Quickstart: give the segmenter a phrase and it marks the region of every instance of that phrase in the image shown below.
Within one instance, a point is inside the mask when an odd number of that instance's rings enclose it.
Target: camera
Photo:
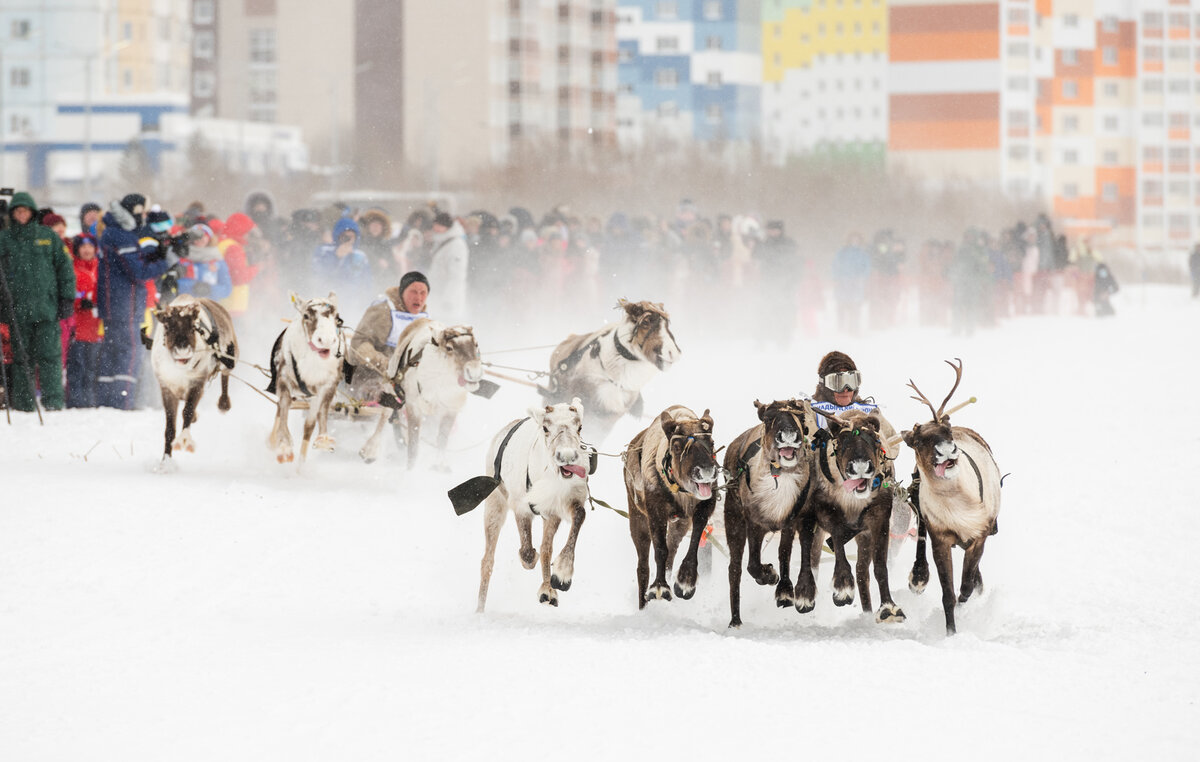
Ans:
[[[9,219],[9,203],[16,191],[10,187],[2,187],[0,190],[0,230],[6,229]]]

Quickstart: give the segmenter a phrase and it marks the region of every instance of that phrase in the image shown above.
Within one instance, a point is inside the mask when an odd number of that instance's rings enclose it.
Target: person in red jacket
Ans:
[[[247,214],[236,213],[227,218],[224,224],[223,234],[218,246],[229,269],[233,285],[232,294],[220,302],[235,317],[245,313],[249,304],[249,285],[259,272],[259,265],[250,265],[246,252],[247,237],[256,229],[255,223]]]
[[[67,358],[67,379],[66,404],[68,408],[94,407],[98,356],[102,338],[102,325],[95,305],[97,276],[99,262],[97,258],[98,242],[94,236],[84,233],[70,240],[76,283],[76,290],[73,315],[69,318],[70,336]]]

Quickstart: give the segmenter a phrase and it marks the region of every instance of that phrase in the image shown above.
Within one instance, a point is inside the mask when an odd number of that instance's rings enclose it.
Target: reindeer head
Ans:
[[[550,454],[553,464],[558,468],[559,474],[563,479],[587,479],[588,471],[589,453],[584,446],[581,438],[584,409],[580,399],[576,396],[570,404],[562,403],[542,408],[534,407],[529,410],[531,418],[540,426],[547,450]]]
[[[830,416],[826,418],[838,471],[842,481],[841,486],[845,492],[856,497],[865,497],[874,493],[881,485],[884,451],[880,430],[880,417],[874,412],[868,414],[857,411],[850,411],[836,416]]]
[[[957,473],[957,463],[960,450],[953,440],[953,434],[949,415],[945,411],[946,406],[961,381],[962,369],[962,359],[955,358],[958,362],[944,361],[955,370],[956,379],[953,386],[939,408],[935,410],[932,404],[924,394],[920,392],[911,379],[908,384],[917,394],[911,398],[927,405],[933,416],[930,422],[923,424],[914,424],[911,430],[903,432],[903,442],[915,451],[918,469],[925,475],[940,479],[952,479]]]
[[[318,297],[302,302],[293,291],[290,298],[301,316],[301,324],[310,349],[324,359],[329,358],[330,354],[338,349],[339,341],[339,332],[342,322],[337,310],[337,299],[334,292],[330,292],[327,298]]]
[[[632,325],[631,340],[634,351],[639,351],[646,360],[655,364],[659,370],[665,370],[680,358],[681,352],[669,327],[669,316],[662,304],[645,301],[635,303],[621,300],[618,306],[624,310],[626,323]]]
[[[169,306],[154,313],[155,317],[163,327],[164,344],[174,362],[180,365],[185,365],[191,361],[196,353],[203,349],[208,331],[200,319],[200,306],[193,301],[183,305]]]
[[[479,350],[471,326],[455,326],[442,329],[435,333],[429,343],[445,356],[446,360],[456,368],[458,385],[472,392],[478,389],[483,373]]]
[[[665,462],[660,465],[669,483],[673,481],[684,491],[702,499],[711,498],[716,481],[718,468],[712,439],[713,421],[707,408],[699,419],[673,419],[666,411],[658,419],[668,444]]]
[[[755,406],[764,425],[764,433],[762,441],[762,451],[768,461],[785,469],[796,468],[803,460],[803,450],[809,447],[811,438],[818,429],[817,419],[810,405],[806,400],[775,401],[767,405],[755,400]]]

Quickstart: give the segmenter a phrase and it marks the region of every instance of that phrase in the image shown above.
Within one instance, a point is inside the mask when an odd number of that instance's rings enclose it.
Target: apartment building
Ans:
[[[48,199],[87,197],[113,169],[132,138],[139,138],[153,167],[173,146],[160,132],[165,117],[186,111],[190,37],[188,0],[57,0],[53,3],[8,0],[0,6],[0,174],[6,184],[37,189]]]
[[[762,28],[760,0],[700,0],[694,3],[677,0],[620,0],[618,11],[617,34],[619,48],[618,141],[626,149],[664,141],[679,144],[693,142],[756,145],[761,139]]]
[[[615,0],[481,0],[477,2],[441,2],[437,0],[411,0],[404,4],[403,63],[405,79],[402,114],[404,151],[408,166],[420,174],[429,187],[467,180],[475,171],[524,157],[552,154],[587,159],[598,147],[615,146],[616,104],[616,75]]]
[[[888,135],[888,15],[885,0],[762,0],[762,134],[765,153],[779,163],[798,155],[819,154],[883,166]]]

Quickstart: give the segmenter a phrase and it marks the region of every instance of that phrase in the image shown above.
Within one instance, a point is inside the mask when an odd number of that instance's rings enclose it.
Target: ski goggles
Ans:
[[[853,391],[857,391],[861,382],[861,374],[856,370],[833,373],[823,375],[822,380],[825,387],[833,391],[838,392],[848,390]]]

